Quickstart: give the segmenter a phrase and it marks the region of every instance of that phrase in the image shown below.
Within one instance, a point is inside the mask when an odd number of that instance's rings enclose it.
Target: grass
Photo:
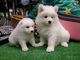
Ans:
[[[13,47],[9,46],[9,44],[8,43],[1,46],[0,47],[0,60],[80,60],[80,43],[75,42],[71,42],[70,41],[69,46],[68,48],[61,47],[63,46],[58,46],[56,47],[54,52],[48,53],[45,51],[47,46],[44,46],[35,48],[30,45],[27,47],[29,47],[29,51],[25,52],[22,52],[20,48],[16,47]]]

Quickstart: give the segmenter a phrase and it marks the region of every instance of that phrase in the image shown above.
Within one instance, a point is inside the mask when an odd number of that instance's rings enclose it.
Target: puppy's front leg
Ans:
[[[48,46],[46,50],[47,52],[51,52],[54,51],[56,41],[56,37],[53,36],[49,38],[48,41]]]
[[[24,40],[20,40],[19,43],[22,49],[22,51],[28,51],[28,46],[27,48],[26,41]]]

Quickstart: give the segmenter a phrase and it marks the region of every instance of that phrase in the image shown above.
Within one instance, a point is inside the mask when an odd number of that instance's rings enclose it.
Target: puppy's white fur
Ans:
[[[41,4],[40,3],[38,10],[38,14],[35,20],[38,32],[39,32],[40,36],[40,43],[37,44],[37,46],[43,46],[45,42],[45,39],[48,39],[48,46],[46,50],[47,52],[51,52],[54,51],[55,46],[60,43],[62,46],[67,47],[68,47],[68,43],[67,42],[69,41],[70,35],[68,31],[63,27],[59,21],[58,14],[57,15],[58,10],[58,6],[53,6],[55,7],[51,6],[46,6],[48,5],[45,6]]]
[[[34,32],[34,21],[33,23],[32,19],[28,18],[23,18],[17,25],[15,29],[14,29],[9,37],[9,43],[12,45],[17,45],[15,44],[19,43],[22,49],[22,51],[27,51],[28,49],[28,48],[26,44],[26,42],[29,42],[33,45],[31,46],[35,46],[34,35],[33,30]]]

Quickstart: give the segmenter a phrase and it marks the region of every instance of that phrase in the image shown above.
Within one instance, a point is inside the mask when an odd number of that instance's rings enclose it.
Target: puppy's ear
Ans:
[[[39,4],[38,11],[38,13],[41,13],[44,9],[43,8],[43,4]]]
[[[18,25],[21,26],[23,24],[22,20],[21,23],[20,21]]]
[[[59,7],[58,6],[54,6],[55,11],[58,12]]]

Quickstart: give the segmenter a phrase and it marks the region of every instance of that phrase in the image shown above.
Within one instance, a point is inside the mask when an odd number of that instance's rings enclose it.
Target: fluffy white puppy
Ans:
[[[28,42],[29,42],[33,45],[31,46],[35,46],[34,35],[34,23],[32,19],[28,18],[23,18],[17,25],[15,29],[14,29],[9,37],[9,43],[12,45],[17,45],[15,44],[19,43],[22,49],[22,51],[27,51],[28,49],[27,45],[25,44]]]
[[[48,46],[46,50],[47,52],[51,52],[54,51],[55,45],[59,44],[59,42],[62,46],[67,47],[68,47],[68,43],[67,42],[69,41],[70,35],[68,31],[63,27],[59,21],[58,14],[57,15],[58,10],[58,6],[54,6],[53,8],[53,6],[49,6],[45,5],[45,6],[41,4],[40,3],[38,10],[38,14],[35,20],[37,29],[40,35],[40,43],[37,44],[37,46],[43,46],[46,40],[47,39],[48,39],[47,42]]]

